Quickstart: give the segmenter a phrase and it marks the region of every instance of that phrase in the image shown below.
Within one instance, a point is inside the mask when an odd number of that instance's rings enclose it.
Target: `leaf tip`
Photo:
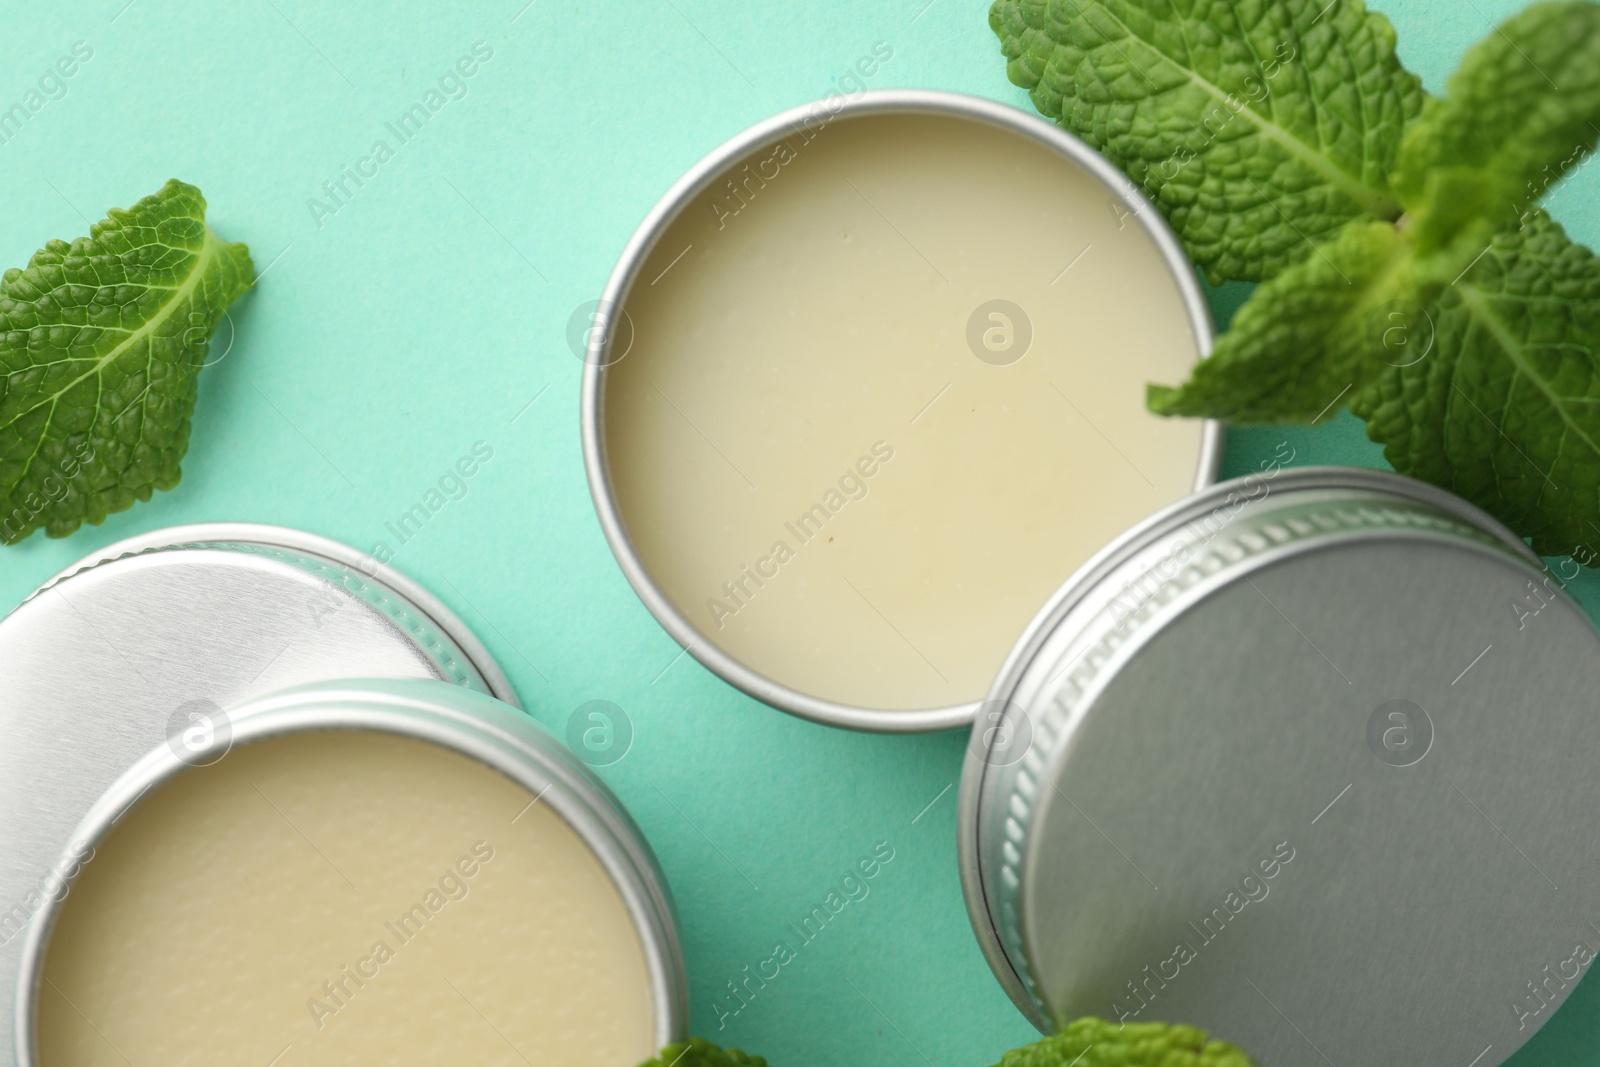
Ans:
[[[1181,393],[1180,388],[1151,383],[1146,385],[1146,405],[1148,410],[1157,415],[1169,416],[1180,413],[1177,410]]]

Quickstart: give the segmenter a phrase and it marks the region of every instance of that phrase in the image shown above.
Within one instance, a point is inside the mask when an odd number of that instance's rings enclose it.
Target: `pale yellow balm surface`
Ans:
[[[655,248],[625,305],[635,333],[630,352],[605,372],[604,437],[622,521],[646,568],[668,598],[710,641],[757,672],[803,693],[855,706],[897,709],[941,707],[981,699],[1020,630],[1066,577],[1123,529],[1192,490],[1202,450],[1201,424],[1155,417],[1144,408],[1146,382],[1182,382],[1200,353],[1195,331],[1170,268],[1138,221],[1089,173],[1023,136],[955,117],[895,115],[842,119],[759,152],[682,214]],[[979,312],[975,354],[968,327],[979,307],[999,299],[1022,309]]]
[[[50,947],[38,1013],[43,1067],[127,1067],[236,1064],[283,1067],[449,1064],[631,1067],[653,1053],[653,1012],[643,949],[620,895],[593,854],[563,820],[519,786],[481,764],[428,743],[375,733],[314,733],[243,745],[209,768],[189,771],[145,797],[97,850],[68,896]]]

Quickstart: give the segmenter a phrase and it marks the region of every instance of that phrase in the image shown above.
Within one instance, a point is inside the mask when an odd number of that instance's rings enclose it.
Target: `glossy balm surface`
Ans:
[[[656,245],[624,304],[633,328],[628,353],[604,372],[604,442],[621,521],[650,577],[705,638],[759,674],[804,694],[856,707],[924,710],[980,700],[1014,640],[1057,585],[1116,534],[1193,489],[1202,455],[1202,423],[1153,417],[1143,406],[1146,382],[1182,382],[1200,353],[1196,329],[1168,261],[1135,216],[1090,172],[1024,135],[954,116],[897,114],[843,118],[759,150],[684,209]]]
[[[511,780],[463,756],[428,743],[384,734],[332,732],[291,735],[238,747],[211,767],[188,771],[147,795],[97,849],[71,889],[50,942],[39,1001],[40,1056],[44,1067],[245,1064],[265,1066],[557,1063],[585,1067],[630,1067],[652,1054],[654,1024],[644,951],[624,904],[595,855],[560,817]]]

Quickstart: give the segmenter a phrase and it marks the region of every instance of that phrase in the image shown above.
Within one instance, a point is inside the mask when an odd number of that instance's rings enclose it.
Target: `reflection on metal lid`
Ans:
[[[1593,626],[1522,544],[1490,518],[1440,490],[1378,472],[1313,469],[1225,483],[1153,518],[1109,547],[1069,582],[1024,635],[983,710],[963,778],[962,851],[968,907],[989,961],[1020,1007],[1043,1027],[1088,1014],[1129,1021],[1167,1020],[1200,1026],[1276,1066],[1368,1062],[1493,1066],[1512,1054],[1554,1011],[1600,946],[1592,888],[1600,877],[1599,785],[1587,764],[1600,745],[1600,644]]]

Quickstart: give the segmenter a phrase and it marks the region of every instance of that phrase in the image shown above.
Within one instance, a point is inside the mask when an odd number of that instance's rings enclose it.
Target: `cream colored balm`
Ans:
[[[1167,259],[1136,217],[1089,171],[1023,134],[953,115],[899,113],[836,118],[752,153],[686,208],[659,240],[625,303],[635,333],[631,350],[604,373],[604,442],[621,521],[645,568],[668,599],[710,642],[755,671],[800,693],[863,709],[933,709],[981,699],[1015,638],[1062,580],[1119,532],[1194,488],[1203,454],[1202,424],[1154,417],[1143,406],[1146,382],[1181,382],[1201,352],[1197,328]]]
[[[68,895],[49,946],[38,1005],[39,1051],[43,1067],[246,1064],[308,1067],[359,1063],[632,1066],[653,1054],[654,1020],[644,949],[620,895],[594,854],[564,821],[517,784],[473,760],[427,742],[376,733],[322,732],[284,736],[240,747],[211,767],[188,771],[148,795],[97,848]]]

